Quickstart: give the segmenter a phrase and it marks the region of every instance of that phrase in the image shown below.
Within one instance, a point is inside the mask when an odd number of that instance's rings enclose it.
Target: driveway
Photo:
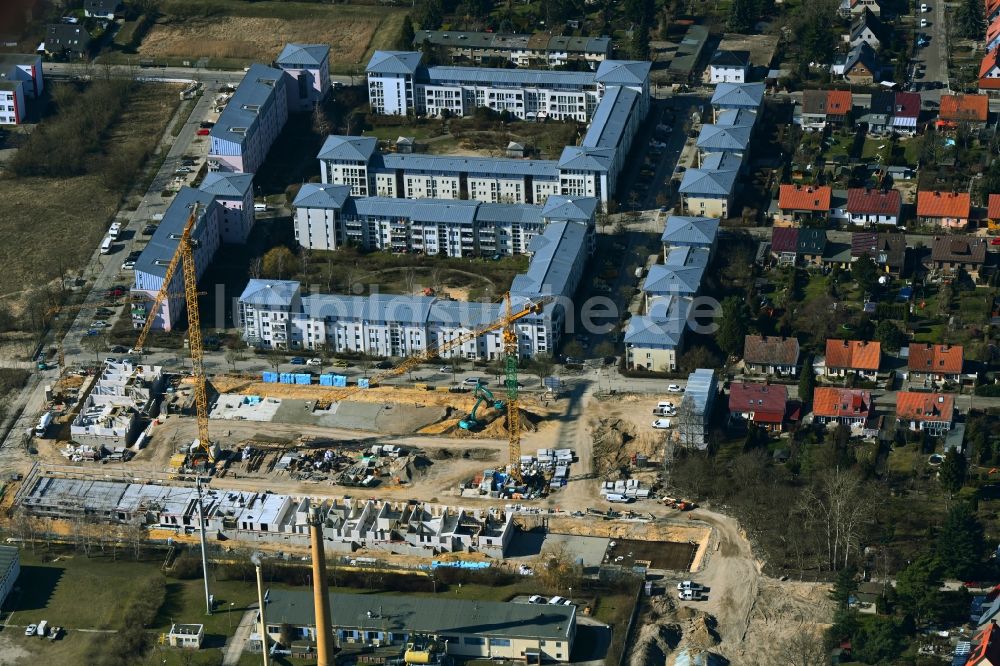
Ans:
[[[234,634],[226,645],[223,661],[223,666],[237,666],[248,641],[254,629],[257,612],[257,608],[253,608],[244,613]]]

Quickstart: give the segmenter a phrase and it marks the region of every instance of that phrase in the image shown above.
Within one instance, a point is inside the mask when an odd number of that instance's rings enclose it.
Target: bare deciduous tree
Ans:
[[[873,520],[870,503],[871,489],[855,472],[843,470],[837,467],[822,475],[814,485],[804,490],[801,502],[801,508],[806,517],[807,522],[821,530],[827,555],[827,565],[832,571],[847,565],[854,549],[858,548],[864,527]]]

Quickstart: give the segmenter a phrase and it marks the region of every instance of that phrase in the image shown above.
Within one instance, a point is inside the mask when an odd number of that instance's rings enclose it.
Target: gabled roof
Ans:
[[[881,346],[879,342],[851,340],[827,339],[826,344],[826,368],[843,368],[855,370],[876,371],[880,368],[881,352]]]
[[[679,189],[680,193],[691,196],[704,195],[716,197],[728,197],[733,193],[738,170],[734,169],[723,171],[702,168],[704,169],[689,169],[685,172]]]
[[[661,240],[665,244],[698,245],[708,247],[713,245],[717,237],[720,221],[714,218],[675,216],[668,216]]]
[[[869,107],[869,113],[873,115],[880,115],[889,117],[893,116],[895,104],[895,92],[888,90],[876,90],[871,95],[871,99]]]
[[[802,94],[802,112],[807,114],[822,115],[826,115],[826,107],[828,96],[827,91],[823,90],[804,90]]]
[[[558,161],[558,168],[563,169],[586,171],[605,172],[609,171],[614,154],[614,150],[609,148],[584,148],[576,146],[565,146]]]
[[[952,422],[954,415],[954,396],[949,394],[929,393],[921,393],[901,391],[897,393],[896,410],[897,419],[911,421]]]
[[[687,323],[689,300],[674,296],[656,299],[653,311],[648,315],[637,315],[630,318],[623,339],[626,345],[641,347],[666,348],[676,348],[681,343]]]
[[[606,60],[601,62],[594,76],[594,80],[605,85],[638,86],[644,85],[648,78],[652,63],[643,61]]]
[[[852,188],[848,190],[847,211],[853,214],[873,214],[898,217],[901,207],[901,194],[895,189],[887,190],[860,188]]]
[[[781,184],[779,190],[779,208],[786,210],[802,210],[818,212],[829,212],[831,203],[832,191],[831,186],[817,186],[809,185],[805,186],[792,184]]]
[[[917,93],[911,92],[897,91],[895,94],[895,107],[893,115],[897,118],[902,117],[916,119],[919,117],[921,106],[921,96]]]
[[[827,94],[826,111],[827,115],[833,115],[837,116],[846,115],[852,110],[852,93],[848,90],[828,90]]]
[[[853,25],[850,35],[852,41],[860,37],[865,28],[868,28],[875,37],[881,43],[885,43],[890,36],[890,29],[872,12],[866,7]]]
[[[377,138],[370,136],[348,136],[330,135],[325,140],[317,156],[318,159],[327,159],[368,162],[377,149]]]
[[[908,369],[913,372],[933,374],[960,374],[963,368],[964,356],[964,348],[959,345],[942,345],[910,343],[909,348]]]
[[[559,221],[549,223],[541,234],[535,236],[529,245],[529,249],[532,255],[527,271],[516,276],[512,282],[510,289],[511,295],[532,298],[544,295],[571,296],[569,292],[573,285],[572,279],[574,272],[587,251],[587,227],[579,223]]]
[[[798,245],[798,239],[799,229],[791,227],[772,227],[771,250],[776,253],[791,252],[795,252]]]
[[[955,192],[927,191],[918,191],[917,202],[917,216],[922,217],[933,217],[966,219],[970,216],[971,204],[971,197],[969,192]]]
[[[850,50],[845,61],[844,70],[845,75],[850,74],[853,69],[860,64],[867,68],[872,73],[877,76],[880,68],[879,58],[873,48],[866,42],[862,41]]]
[[[1000,663],[1000,628],[993,622],[987,622],[973,636],[972,642],[973,646],[965,666],[981,666]]]
[[[415,74],[420,65],[422,56],[421,52],[399,51],[386,51],[376,50],[367,66],[366,71],[377,74]]]
[[[553,221],[560,220],[568,220],[586,223],[593,219],[597,208],[597,199],[592,197],[569,197],[561,195],[549,195],[541,211],[541,216],[547,220]]]
[[[996,47],[985,54],[981,62],[978,75],[980,79],[984,78],[990,71],[997,67],[1000,67],[1000,47]]]
[[[717,108],[746,108],[755,109],[761,106],[764,95],[765,83],[721,83],[716,86],[710,103]]]
[[[237,198],[242,199],[251,188],[254,174],[250,173],[216,172],[208,172],[198,189],[202,191],[224,198]]]
[[[1000,219],[1000,194],[989,194],[987,213],[988,218],[993,219]]]
[[[986,244],[984,239],[965,236],[945,236],[935,237],[932,247],[932,261],[981,264],[985,261],[986,251]]]
[[[753,127],[757,120],[757,113],[755,110],[739,108],[741,109],[729,109],[723,110],[718,113],[715,125],[720,126],[742,127],[743,126]]]
[[[822,255],[826,247],[827,241],[826,229],[803,228],[799,230],[796,252],[799,254],[812,255]]]
[[[664,264],[656,264],[651,267],[642,287],[644,292],[654,295],[671,294],[693,295],[697,293],[700,287],[708,261],[709,250],[702,248],[678,247],[673,249],[668,253]]]
[[[288,43],[283,49],[275,61],[279,66],[284,65],[315,67],[321,66],[328,57],[330,46],[323,44],[310,44]]]
[[[857,257],[865,255],[869,256],[878,264],[883,264],[896,270],[903,266],[905,259],[906,247],[905,236],[899,233],[856,232],[852,234],[851,255]]]
[[[702,150],[709,151],[744,151],[748,148],[752,131],[752,126],[723,126],[711,124],[702,125],[697,141],[697,147]]]
[[[798,364],[800,348],[798,340],[793,337],[785,337],[750,335],[745,335],[743,360],[749,364],[756,364],[790,366]]]
[[[250,279],[239,299],[241,303],[246,303],[261,306],[278,306],[289,307],[298,291],[300,286],[297,281]]]
[[[870,391],[866,390],[848,389],[832,387],[818,387],[814,390],[813,401],[813,415],[828,418],[868,418],[873,405]]]
[[[784,419],[788,398],[788,390],[786,386],[781,384],[772,385],[757,383],[734,382],[730,385],[729,412],[754,412],[754,422],[781,423]]]
[[[217,206],[214,196],[206,192],[186,186],[181,188],[167,208],[161,221],[136,262],[135,271],[162,278],[165,277],[167,265],[176,252],[180,237],[191,213],[192,207],[197,203],[199,207],[199,213],[191,232],[192,240],[199,240],[205,232],[206,218],[212,206]]]
[[[641,94],[631,88],[619,86],[609,86],[592,116],[590,125],[580,144],[582,148],[594,149],[616,149],[621,143],[623,135],[635,108],[641,101]]]
[[[743,50],[717,50],[713,55],[710,61],[710,66],[724,68],[747,68],[750,64],[750,52]]]
[[[295,208],[311,208],[341,210],[349,198],[351,190],[351,185],[342,185],[307,183],[302,185],[292,204]]]
[[[959,122],[965,121],[976,122],[987,122],[989,112],[989,99],[987,95],[965,94],[943,94],[940,99],[939,118],[944,121]]]
[[[253,63],[244,75],[235,92],[216,122],[210,130],[210,138],[234,143],[243,146],[252,127],[257,123],[262,109],[274,99],[277,89],[284,85],[283,78],[288,76],[284,71],[257,63]]]

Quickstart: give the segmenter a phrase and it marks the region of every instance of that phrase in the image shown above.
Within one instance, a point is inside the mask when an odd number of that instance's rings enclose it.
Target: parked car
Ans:
[[[318,358],[319,357],[315,357],[307,360],[306,365],[313,366],[321,366],[322,364],[322,359]]]
[[[528,604],[542,604],[546,603],[546,599],[540,595],[531,595],[528,600]]]
[[[929,22],[927,19],[921,18],[920,21],[920,27],[922,28],[929,27]]]
[[[106,295],[105,293],[106,298],[118,298],[124,296],[127,292],[126,288],[118,287],[112,287],[107,290]]]
[[[666,416],[671,417],[676,415],[674,408],[658,407],[652,410],[653,415],[658,416]]]
[[[658,401],[656,408],[659,409],[667,409],[672,410],[675,408],[674,404],[670,401]]]
[[[676,384],[671,384],[667,387],[667,391],[673,393],[680,393],[684,391],[684,388]]]
[[[125,260],[121,266],[121,270],[134,270],[136,264],[135,260]]]
[[[699,591],[689,590],[683,590],[678,593],[678,597],[680,600],[693,601],[697,601],[702,599],[702,595]]]
[[[60,636],[62,632],[62,626],[56,626],[52,628],[49,638],[52,642],[53,641],[57,640]]]
[[[210,128],[214,127],[215,123],[211,121],[203,121],[198,125],[202,128]]]
[[[118,360],[114,357],[106,357],[104,360],[105,363],[116,363],[117,361]]]
[[[304,358],[300,357],[294,357],[290,359],[289,363],[293,365],[304,365],[306,364],[306,360]]]
[[[654,420],[651,424],[653,428],[658,429],[669,429],[671,426],[671,422],[669,418],[662,418]]]
[[[700,591],[704,589],[702,585],[690,580],[686,580],[678,583],[676,588],[680,591],[687,590],[691,590]]]
[[[119,354],[123,354],[127,352],[127,348],[121,345],[117,345],[110,349],[111,353]]]
[[[199,136],[208,136],[210,133],[210,129],[206,128],[199,128],[196,133]]]
[[[462,384],[466,386],[471,386],[473,387],[477,385],[486,385],[487,382],[481,378],[477,377],[468,377],[463,380]]]
[[[115,312],[107,308],[100,308],[95,311],[95,316],[104,318],[114,316]]]
[[[572,604],[571,600],[564,598],[560,596],[554,596],[548,600],[548,604],[553,605],[563,605],[567,606]]]
[[[392,364],[389,360],[384,360],[379,362],[374,366],[378,369],[388,369],[392,368]]]
[[[333,365],[340,368],[345,368],[349,366],[349,364],[346,360],[340,359],[336,359],[338,360],[333,361],[332,365]]]
[[[101,320],[97,320],[91,323],[91,327],[99,329],[107,328],[110,326],[107,321]]]
[[[24,634],[26,636],[31,636],[35,635],[37,628],[37,624],[29,624],[26,628]]]

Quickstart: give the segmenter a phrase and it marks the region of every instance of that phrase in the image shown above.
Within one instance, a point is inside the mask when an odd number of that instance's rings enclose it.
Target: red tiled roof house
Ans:
[[[915,431],[925,430],[934,435],[940,435],[950,430],[954,417],[954,396],[949,394],[933,393],[922,393],[899,391],[897,395],[896,410],[897,422],[901,425]]]
[[[967,192],[919,191],[917,197],[917,215],[921,222],[953,229],[965,229],[969,223],[971,208],[971,195]]]
[[[730,388],[729,405],[730,421],[735,424],[744,422],[753,423],[771,432],[780,432],[787,418],[788,412],[788,391],[786,386],[781,384],[773,385],[754,383],[734,382]]]
[[[1000,194],[990,194],[988,200],[987,214],[988,228],[991,231],[996,231],[1000,230]]]
[[[984,95],[972,94],[945,94],[941,96],[938,117],[936,123],[937,129],[953,129],[962,124],[967,124],[974,129],[983,129],[988,122],[989,112],[988,96]]]
[[[826,375],[833,377],[844,377],[852,373],[859,377],[870,380],[876,380],[881,360],[881,346],[879,342],[848,340],[828,339],[826,343]]]
[[[901,196],[898,190],[884,190],[860,188],[850,188],[847,194],[847,209],[848,219],[852,224],[861,226],[880,225],[898,225],[901,211]]]
[[[843,424],[853,427],[864,427],[872,415],[873,405],[870,390],[848,389],[832,387],[817,387],[814,392],[813,401],[813,415],[816,422],[822,424]]]
[[[779,189],[778,213],[774,224],[781,226],[800,226],[803,222],[824,223],[829,218],[832,195],[832,188],[828,186],[782,184]]]
[[[909,347],[908,369],[910,382],[922,382],[926,385],[936,382],[959,382],[964,362],[964,348],[959,345],[942,345],[911,343]]]

